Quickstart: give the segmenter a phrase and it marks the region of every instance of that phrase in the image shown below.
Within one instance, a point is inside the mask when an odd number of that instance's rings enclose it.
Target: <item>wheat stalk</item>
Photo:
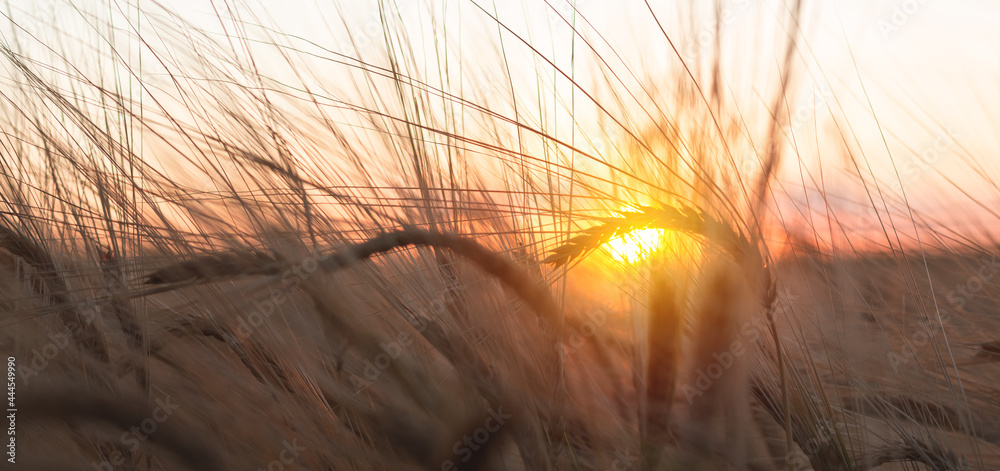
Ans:
[[[474,240],[457,235],[412,228],[390,232],[373,237],[362,243],[346,245],[333,254],[320,257],[317,263],[324,270],[332,272],[351,267],[376,255],[411,246],[440,248],[447,249],[471,262],[485,272],[495,277],[521,298],[545,321],[551,322],[557,319],[558,308],[546,285],[507,259],[494,253]],[[290,262],[277,260],[259,253],[235,252],[222,254],[211,254],[161,268],[147,275],[145,283],[149,285],[167,285],[159,288],[132,293],[131,297],[138,297],[239,276],[264,275],[273,275],[281,273],[293,266]]]
[[[680,354],[680,342],[684,318],[683,311],[684,299],[680,290],[661,275],[653,278],[650,296],[649,328],[647,336],[648,346],[648,356],[644,394],[645,408],[640,426],[640,435],[642,454],[648,468],[654,468],[660,462],[659,455],[663,447],[670,442],[669,429],[671,421],[671,412],[678,374]]]
[[[632,211],[618,211],[619,217],[599,218],[602,223],[583,230],[581,233],[571,238],[564,244],[553,249],[551,255],[543,261],[560,266],[585,256],[616,237],[624,235],[636,230],[651,228],[670,230],[703,237],[710,240],[739,260],[749,253],[750,243],[744,235],[724,221],[714,218],[698,208],[679,204],[675,206],[652,207],[648,206],[640,206]]]

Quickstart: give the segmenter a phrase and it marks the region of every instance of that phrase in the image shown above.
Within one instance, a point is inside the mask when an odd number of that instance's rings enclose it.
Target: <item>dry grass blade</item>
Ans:
[[[147,275],[145,283],[154,285],[197,281],[208,282],[239,276],[258,275],[273,275],[281,272],[282,266],[272,258],[262,253],[243,251],[204,255],[159,269]]]
[[[456,235],[416,229],[407,229],[389,233],[374,237],[363,243],[351,246],[321,259],[319,264],[329,270],[335,270],[350,266],[360,260],[365,260],[374,255],[409,246],[422,246],[447,249],[475,264],[481,270],[495,277],[520,297],[547,322],[554,322],[558,312],[557,306],[545,284],[509,260],[493,252],[472,239]]]
[[[333,254],[318,259],[319,266],[328,271],[335,271],[350,267],[375,255],[410,246],[443,248],[467,259],[485,272],[495,277],[519,296],[546,321],[553,321],[558,311],[556,304],[544,284],[510,261],[494,253],[474,240],[456,235],[417,229],[405,229],[378,235],[362,243],[345,246]],[[291,265],[286,262],[277,262],[263,254],[234,254],[209,255],[161,268],[148,275],[146,283],[154,285],[176,283],[181,287],[239,276],[270,275],[279,274]],[[139,292],[132,296],[144,296],[150,292]]]

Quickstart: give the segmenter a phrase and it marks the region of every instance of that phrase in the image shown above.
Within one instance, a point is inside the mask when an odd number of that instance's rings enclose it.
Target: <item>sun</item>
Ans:
[[[663,242],[664,234],[664,230],[660,229],[638,229],[612,239],[605,244],[605,248],[618,260],[629,263],[634,263],[646,258],[658,251]]]

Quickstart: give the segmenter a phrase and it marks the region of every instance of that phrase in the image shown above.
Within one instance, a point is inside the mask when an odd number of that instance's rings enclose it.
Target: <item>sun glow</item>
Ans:
[[[664,236],[664,231],[660,229],[638,229],[612,239],[605,244],[606,249],[617,259],[629,263],[634,263],[646,258],[657,252],[662,244]]]

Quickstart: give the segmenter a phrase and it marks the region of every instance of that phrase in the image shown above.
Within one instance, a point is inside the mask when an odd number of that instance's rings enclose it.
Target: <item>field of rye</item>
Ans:
[[[917,98],[888,111],[878,97],[879,72],[855,63],[843,70],[817,38],[831,11],[823,2],[727,0],[711,2],[526,0],[517,5],[468,0],[290,2],[97,0],[89,2],[52,1],[4,4],[0,48],[0,349],[7,360],[7,467],[36,470],[941,470],[1000,470],[1000,263],[992,233],[993,156],[976,153],[973,132],[932,119],[925,132],[900,135],[894,118],[924,116]],[[881,42],[904,36],[936,7],[931,0],[895,2],[864,20]],[[919,206],[920,196],[959,194],[947,215],[971,221],[959,226]]]

